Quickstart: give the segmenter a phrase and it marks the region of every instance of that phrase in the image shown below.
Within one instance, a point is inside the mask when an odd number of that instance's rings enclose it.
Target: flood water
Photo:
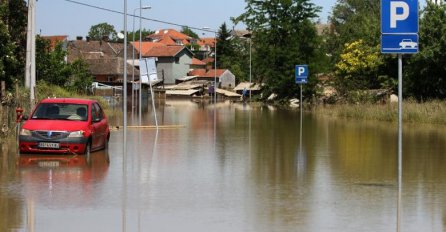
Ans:
[[[93,153],[91,164],[79,157],[69,165],[52,166],[48,161],[43,167],[36,161],[17,159],[15,145],[3,146],[0,161],[0,231],[194,231],[250,231],[254,232],[289,231],[396,231],[398,186],[397,181],[397,124],[346,121],[304,113],[301,126],[299,110],[283,110],[265,107],[256,107],[235,103],[219,103],[216,107],[188,101],[169,101],[158,106],[157,117],[159,124],[173,126],[157,130],[129,128],[127,136],[127,152],[123,150],[123,130],[112,130],[109,152],[103,151]],[[403,139],[403,174],[401,231],[445,231],[446,225],[446,145],[446,131],[444,127],[420,125],[405,125]],[[144,125],[154,124],[154,116],[149,108],[142,119]],[[135,124],[136,119],[129,117],[130,125]],[[118,120],[110,119],[112,125]]]

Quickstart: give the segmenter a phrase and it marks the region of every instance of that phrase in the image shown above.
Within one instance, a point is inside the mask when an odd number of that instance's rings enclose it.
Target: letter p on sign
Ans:
[[[298,67],[298,76],[303,76],[303,74],[304,74],[306,69],[304,68],[306,67]]]
[[[418,11],[419,7],[418,0],[381,0],[381,34],[414,34],[418,33]]]
[[[409,6],[406,2],[398,1],[392,1],[391,3],[390,1],[390,6],[391,10],[390,15],[390,27],[393,28],[397,28],[397,22],[406,20],[409,16]]]

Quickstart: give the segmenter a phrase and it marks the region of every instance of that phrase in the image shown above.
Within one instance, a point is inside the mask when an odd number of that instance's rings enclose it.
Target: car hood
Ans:
[[[85,130],[88,126],[88,122],[86,121],[77,121],[57,120],[28,120],[23,124],[22,129],[33,130],[41,130],[45,131],[49,130],[56,131],[70,131]]]

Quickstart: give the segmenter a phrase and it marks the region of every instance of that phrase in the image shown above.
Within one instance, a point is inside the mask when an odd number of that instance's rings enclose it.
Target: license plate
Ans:
[[[52,148],[57,149],[61,146],[60,145],[59,143],[43,142],[39,142],[38,145],[39,148]]]
[[[60,162],[58,161],[39,161],[38,164],[39,167],[51,168],[58,167],[60,166]]]

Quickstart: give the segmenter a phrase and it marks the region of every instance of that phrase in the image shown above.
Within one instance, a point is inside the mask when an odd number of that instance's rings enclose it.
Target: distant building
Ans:
[[[214,82],[214,79],[217,83],[217,87],[231,89],[235,87],[235,75],[231,73],[228,69],[216,69],[218,70],[212,69],[207,70],[205,69],[195,69],[191,71],[190,71],[188,75],[191,76],[195,76],[198,80],[202,80],[210,82]]]
[[[111,85],[121,85],[123,81],[124,67],[123,51],[125,47],[120,43],[112,43],[104,41],[92,41],[88,40],[86,41],[79,38],[77,40],[69,41],[67,45],[67,50],[68,54],[67,59],[68,63],[72,63],[78,59],[84,60],[88,65],[90,71],[94,78],[94,81],[104,84]],[[135,75],[135,80],[139,80],[139,70],[135,69],[129,64],[127,64],[127,79],[132,81],[132,75]],[[128,47],[128,51],[132,51]],[[131,53],[127,55],[130,57]]]

